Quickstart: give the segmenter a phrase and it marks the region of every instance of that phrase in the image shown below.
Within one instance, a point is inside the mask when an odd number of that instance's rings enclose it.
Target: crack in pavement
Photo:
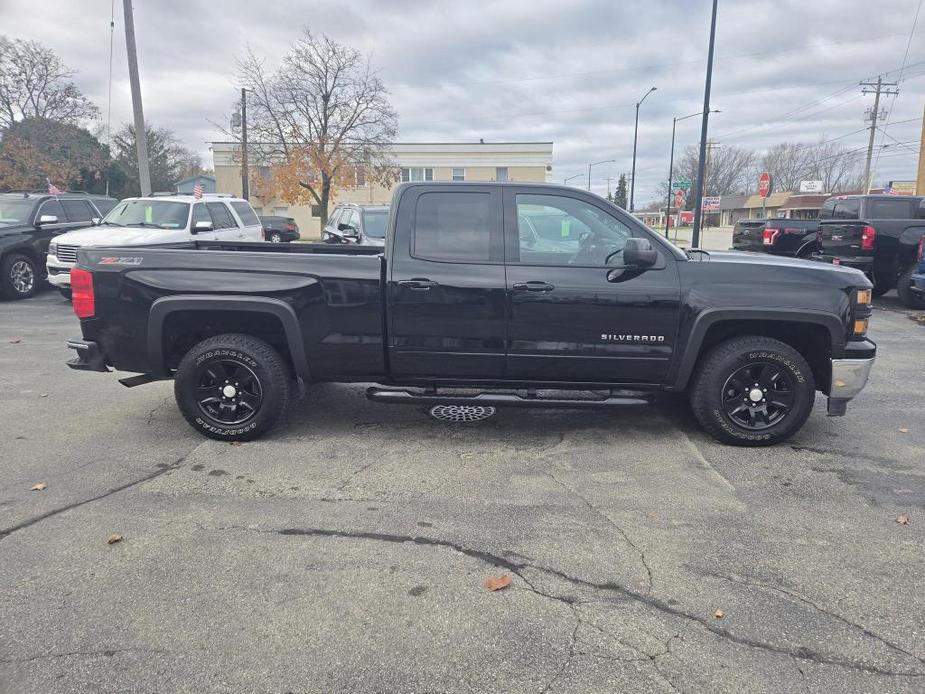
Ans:
[[[243,531],[294,537],[311,537],[365,540],[397,544],[408,544],[448,549],[490,565],[507,569],[516,575],[537,595],[563,603],[571,607],[580,602],[575,596],[559,595],[538,590],[523,572],[531,569],[581,588],[618,595],[667,615],[690,621],[716,636],[729,642],[767,652],[824,665],[837,666],[856,671],[889,676],[912,677],[925,677],[925,670],[891,670],[873,665],[858,663],[846,658],[831,657],[805,646],[790,648],[735,634],[724,628],[712,623],[705,617],[687,612],[650,594],[644,594],[614,582],[597,582],[570,575],[560,570],[532,563],[513,561],[504,557],[446,540],[422,536],[403,535],[364,531],[352,531],[318,528],[263,529],[243,526],[227,526],[213,529],[220,531],[235,529]],[[925,660],[914,655],[908,655],[919,664],[925,666]],[[862,630],[862,634],[870,638],[866,632]]]
[[[547,694],[558,680],[576,655],[577,637],[578,631],[582,624],[582,619],[577,605],[572,604],[570,607],[575,619],[575,625],[571,633],[566,656],[563,661],[541,691],[541,694]]]
[[[74,656],[100,656],[111,657],[123,653],[172,654],[174,651],[140,647],[125,647],[99,650],[81,651],[74,651],[59,653],[50,653],[21,658],[0,659],[0,664],[24,663],[47,659],[53,659]]]
[[[342,492],[351,481],[378,462],[378,460],[374,460],[351,472],[336,488],[336,492]]]
[[[801,595],[781,587],[711,572],[700,572],[704,575],[743,586],[757,588],[779,593],[809,606],[817,611],[830,617],[852,628],[859,630],[866,636],[880,642],[892,650],[903,655],[922,661],[917,655],[904,649],[864,626],[856,623],[839,614],[830,611]]]
[[[154,415],[155,415],[158,410],[166,405],[170,401],[174,398],[171,394],[163,398],[160,403],[159,403],[148,411],[145,422],[146,426],[152,425]]]
[[[588,499],[572,487],[559,479],[551,472],[544,473],[558,485],[578,498],[594,513],[605,520],[617,530],[626,542],[637,554],[641,563],[647,574],[647,593],[651,593],[653,589],[653,573],[648,563],[644,552],[629,536],[626,532],[613,518],[596,506]]]
[[[199,443],[172,463],[164,465],[153,472],[134,480],[110,489],[104,493],[51,510],[7,528],[0,530],[0,542],[12,534],[36,524],[46,519],[105,498],[156,478],[168,472],[178,469],[190,454],[204,443]]]

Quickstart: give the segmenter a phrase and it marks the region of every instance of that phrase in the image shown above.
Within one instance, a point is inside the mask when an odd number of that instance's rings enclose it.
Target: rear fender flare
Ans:
[[[703,311],[696,319],[686,343],[674,377],[669,379],[673,390],[683,390],[687,385],[700,356],[701,349],[708,331],[713,326],[726,321],[740,320],[797,322],[823,326],[828,330],[832,346],[833,356],[840,354],[845,344],[845,327],[839,317],[831,313],[806,309],[798,311],[783,309],[712,309]]]
[[[147,346],[148,359],[153,375],[163,377],[168,376],[163,353],[163,328],[166,317],[177,311],[244,311],[270,314],[279,319],[283,327],[295,370],[298,375],[307,381],[311,381],[311,376],[298,319],[291,305],[279,299],[263,297],[231,297],[220,295],[175,295],[157,299],[152,305],[148,317]]]

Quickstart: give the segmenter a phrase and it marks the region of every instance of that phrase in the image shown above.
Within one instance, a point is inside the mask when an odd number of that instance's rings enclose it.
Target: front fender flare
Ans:
[[[148,361],[152,368],[152,374],[161,377],[168,376],[163,351],[163,327],[166,317],[178,311],[200,310],[205,311],[243,311],[263,313],[273,315],[281,321],[296,373],[306,381],[311,381],[311,376],[298,319],[292,306],[283,300],[265,297],[230,296],[197,294],[198,295],[176,295],[158,298],[152,305],[148,315],[147,336],[147,349]]]
[[[743,309],[708,309],[700,313],[695,320],[675,371],[668,381],[671,385],[671,390],[682,390],[686,387],[698,360],[705,337],[709,329],[716,324],[727,321],[738,320],[794,322],[821,325],[828,330],[834,355],[844,349],[845,341],[845,326],[839,317],[834,314],[822,311],[807,309],[796,310],[790,309],[766,309],[747,308]]]

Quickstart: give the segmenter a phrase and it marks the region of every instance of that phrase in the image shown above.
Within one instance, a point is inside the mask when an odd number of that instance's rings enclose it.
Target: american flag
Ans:
[[[203,187],[201,183],[197,182],[193,189],[193,193],[194,199],[201,199],[204,191]]]
[[[47,183],[48,187],[48,193],[52,195],[57,195],[62,194],[62,191],[53,184],[50,180],[50,178],[46,178]]]

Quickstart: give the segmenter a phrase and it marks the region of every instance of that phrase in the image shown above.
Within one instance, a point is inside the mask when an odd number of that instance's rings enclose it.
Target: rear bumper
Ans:
[[[870,257],[845,257],[829,255],[823,253],[814,254],[811,259],[831,264],[858,269],[867,274],[873,270],[874,258]]]
[[[102,372],[107,372],[110,370],[105,363],[105,358],[96,342],[77,339],[67,340],[67,347],[76,351],[77,355],[75,358],[67,361],[67,366],[76,370]]]

